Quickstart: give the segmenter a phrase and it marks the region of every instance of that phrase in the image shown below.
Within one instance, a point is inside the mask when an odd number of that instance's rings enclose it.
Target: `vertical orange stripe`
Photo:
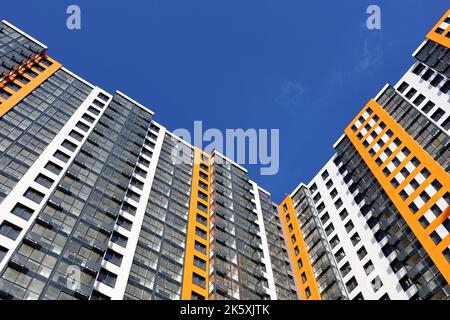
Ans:
[[[211,177],[210,156],[195,147],[192,180],[192,185],[188,221],[184,267],[182,286],[182,292],[181,299],[186,300],[190,300],[193,292],[197,293],[207,299],[209,298],[209,251],[210,199],[210,183]],[[193,276],[194,272],[202,276],[206,279],[205,289],[193,283]],[[206,263],[205,271],[194,265],[194,257],[202,258]],[[200,252],[195,249],[195,240],[206,246],[206,254]],[[205,226],[196,220],[197,213],[207,219],[207,225]],[[197,227],[205,231],[207,235],[205,240],[196,234]],[[201,211],[196,207],[199,202],[207,207],[207,214]],[[201,199],[197,194],[201,190],[208,196],[207,201]],[[208,190],[204,190],[199,187],[199,180],[208,185]],[[200,171],[208,175],[208,180],[203,179],[200,175]],[[200,164],[208,165],[208,171],[201,169]],[[203,155],[206,161],[201,160]]]
[[[280,217],[286,238],[287,245],[290,253],[291,261],[295,274],[295,280],[300,292],[301,299],[308,300],[320,300],[321,298],[308,253],[294,206],[291,196],[287,196],[279,207],[280,213]],[[309,298],[306,295],[306,288],[309,288],[311,294]],[[297,262],[301,258],[303,266],[300,269]],[[301,275],[305,273],[307,280],[303,283]],[[299,254],[295,254],[295,247],[299,248]],[[289,231],[289,225],[292,225],[292,231]],[[295,236],[295,242],[292,242],[292,236]],[[290,221],[286,221],[289,214]],[[286,210],[282,209],[286,205]]]

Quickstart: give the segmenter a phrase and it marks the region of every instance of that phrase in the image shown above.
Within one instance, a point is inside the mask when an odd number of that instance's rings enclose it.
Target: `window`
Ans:
[[[419,221],[424,229],[428,227],[430,223],[428,221],[425,216],[423,216],[419,218]]]
[[[325,228],[326,234],[329,235],[335,230],[334,226],[332,223],[327,227]]]
[[[59,150],[57,150],[54,154],[53,156],[57,159],[58,159],[63,162],[66,163],[67,163],[70,158],[68,155],[63,152]]]
[[[433,102],[429,101],[422,107],[422,111],[425,113],[428,113],[434,108],[435,104]]]
[[[11,223],[5,220],[0,226],[0,234],[12,240],[16,240],[22,230],[22,229]]]
[[[80,129],[85,132],[87,132],[89,130],[89,126],[79,121],[76,125],[76,127]]]
[[[296,256],[300,254],[300,252],[298,247],[297,245],[294,249],[294,252]]]
[[[206,261],[196,256],[194,256],[194,265],[198,267],[203,270],[206,270]]]
[[[411,99],[417,92],[417,90],[413,88],[411,88],[406,95],[406,98]]]
[[[361,240],[361,239],[358,233],[356,233],[351,237],[351,241],[354,246],[356,246]]]
[[[82,116],[82,120],[83,119],[90,123],[93,123],[95,120],[93,117],[87,114],[85,114]]]
[[[413,201],[409,206],[409,208],[414,215],[419,209],[415,203]]]
[[[307,280],[306,274],[304,271],[301,275],[302,283],[305,283]]]
[[[102,268],[99,273],[97,280],[113,288],[114,288],[116,280],[117,280],[117,276],[109,271],[103,268]]]
[[[329,174],[327,170],[325,170],[321,175],[322,179],[325,181],[329,176]]]
[[[335,204],[336,209],[339,209],[342,205],[343,203],[341,199],[339,199],[335,202],[334,206]]]
[[[445,130],[450,130],[450,115],[442,124],[442,126],[444,129]]]
[[[311,294],[309,287],[305,288],[305,294],[306,298],[308,298],[312,295]]]
[[[206,254],[206,246],[203,244],[197,241],[195,241],[194,246],[195,250],[196,250],[204,254]]]
[[[205,190],[208,190],[208,185],[205,183],[199,180],[198,182],[198,186]]]
[[[413,100],[414,105],[418,106],[425,100],[425,96],[421,94],[420,93],[414,101]]]
[[[78,141],[81,141],[82,140],[84,136],[76,131],[74,130],[72,130],[69,134],[69,136],[73,138]]]
[[[432,86],[436,87],[441,83],[444,78],[442,75],[438,74],[435,77],[430,83]]]
[[[208,175],[201,171],[199,171],[199,175],[202,179],[207,180],[208,180],[209,176],[208,178]]]
[[[301,257],[299,260],[298,258],[297,265],[300,270],[303,266],[303,263]]]
[[[421,78],[426,81],[428,81],[430,79],[434,72],[430,69],[428,69],[422,76]]]
[[[314,196],[313,201],[316,203],[321,200],[321,196],[320,193],[318,193]]]
[[[350,232],[352,229],[353,231],[354,225],[352,221],[349,221],[349,222],[345,224],[345,228],[347,232]]]
[[[296,242],[296,238],[295,235],[292,235],[291,239],[291,243],[294,244]]]
[[[47,163],[44,168],[53,173],[56,175],[59,175],[62,170],[62,167],[61,167],[50,161],[50,162]]]
[[[201,288],[205,288],[206,284],[206,279],[202,276],[194,272],[193,274],[192,281],[195,284],[201,287]]]
[[[372,280],[371,283],[372,287],[375,293],[376,292],[383,286],[383,284],[379,276],[378,276]]]
[[[357,252],[357,254],[360,260],[361,260],[367,255],[367,251],[364,246],[360,248]]]
[[[438,108],[433,114],[431,117],[434,121],[438,122],[445,114],[444,110],[443,110],[440,108]]]
[[[342,221],[343,220],[348,216],[348,213],[346,209],[343,209],[339,214],[339,215]]]
[[[433,231],[430,235],[431,238],[436,245],[438,245],[442,240],[442,239],[436,231]]]
[[[197,195],[199,196],[197,197],[205,201],[208,201],[208,195],[205,193],[199,190]]]
[[[6,255],[8,251],[9,250],[1,246],[0,247],[0,263],[2,260]]]
[[[64,140],[63,144],[62,142],[62,147],[67,148],[65,149],[72,151],[70,152],[74,152],[78,146],[73,143],[67,140]]]
[[[317,191],[317,186],[314,182],[310,189],[311,194],[312,193],[316,193],[314,192]]]
[[[340,242],[340,241],[337,235],[335,235],[330,241],[331,248],[334,249]]]
[[[131,230],[132,226],[132,222],[125,218],[121,216],[120,215],[117,221],[117,225],[118,225],[124,228],[129,231]]]
[[[114,231],[113,235],[112,233],[111,241],[125,248],[127,244],[128,238],[124,236],[116,231]]]
[[[358,284],[355,278],[356,277],[352,277],[346,284],[347,289],[349,293],[353,291],[357,286]]]
[[[207,206],[199,202],[197,202],[197,209],[198,209],[203,212],[206,213],[207,213],[208,209]]]
[[[420,63],[413,69],[413,73],[417,75],[419,75],[425,68],[425,66],[421,63]]]
[[[444,84],[439,90],[445,94],[447,94],[450,88],[450,80],[447,80]],[[449,33],[446,34],[449,35]]]
[[[442,187],[442,185],[436,178],[431,184],[436,191],[437,193]]]
[[[198,227],[196,227],[195,231],[196,235],[197,235],[203,239],[206,239],[207,235],[207,232]]]
[[[351,268],[348,262],[346,262],[340,269],[340,271],[343,277],[345,277],[351,270]]]
[[[375,268],[371,260],[369,260],[364,266],[364,268],[366,275],[369,275]]]
[[[325,224],[330,218],[329,214],[327,213],[326,213],[320,218],[323,224]]]
[[[20,203],[19,203],[15,205],[11,212],[12,213],[17,216],[22,218],[26,220],[29,220],[34,212],[35,211],[26,206]]]
[[[196,215],[196,221],[200,223],[205,226],[207,226],[207,218],[198,213]]]
[[[26,189],[28,190],[24,193],[24,197],[38,204],[40,204],[42,201],[45,195],[42,193],[30,187],[30,188]]]
[[[450,263],[450,249],[448,248],[447,248],[442,252],[443,254],[446,258],[449,263]]]
[[[336,189],[333,189],[330,194],[331,198],[334,199],[337,195],[338,193]]]
[[[47,188],[50,188],[54,182],[54,180],[49,178],[46,176],[42,174],[39,174],[34,181],[39,184]]]
[[[398,88],[398,90],[401,94],[402,93],[407,89],[409,85],[405,82],[402,82]]]
[[[333,183],[331,179],[327,181],[326,184],[327,189],[330,189],[333,185]]]
[[[293,230],[293,225],[291,224],[289,224],[288,228],[289,232],[292,232]]]
[[[343,249],[342,248],[340,249],[335,253],[336,261],[339,263],[346,255]]]
[[[122,261],[123,256],[120,254],[111,249],[107,249],[105,256],[105,260],[114,264],[118,266],[120,266]]]
[[[97,116],[98,114],[99,116],[100,111],[99,111],[95,108],[91,106],[89,106],[88,111],[92,113]]]

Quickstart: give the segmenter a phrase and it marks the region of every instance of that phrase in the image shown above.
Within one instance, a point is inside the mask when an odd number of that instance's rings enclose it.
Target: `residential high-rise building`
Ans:
[[[299,185],[280,205],[281,217],[286,234],[300,296],[315,298],[327,298],[330,290],[337,291],[343,283],[349,299],[449,299],[450,295],[450,122],[449,90],[450,86],[450,9],[429,33],[427,38],[413,54],[416,61],[395,86],[387,85],[361,111],[345,130],[345,134],[333,145],[336,153],[310,183]],[[334,257],[334,263],[323,265],[330,255]],[[330,281],[322,279],[334,275]]]
[[[76,76],[47,55],[45,46],[3,20],[0,26],[0,128],[0,297],[7,299],[297,299],[296,290],[276,210],[270,195],[249,179],[246,170],[217,152],[209,155],[179,139],[154,120],[150,110],[119,91],[112,95]]]
[[[77,76],[47,55],[47,47],[4,20],[0,26],[0,299],[284,299],[450,299],[450,261],[450,137],[449,75],[450,71],[450,9],[433,29],[413,55],[417,60],[395,86],[386,85],[360,112],[334,146],[335,154],[309,183],[300,185],[278,206],[272,200],[270,194],[250,179],[245,168],[215,150],[209,154],[183,141],[155,120],[152,111],[119,91],[111,94]]]

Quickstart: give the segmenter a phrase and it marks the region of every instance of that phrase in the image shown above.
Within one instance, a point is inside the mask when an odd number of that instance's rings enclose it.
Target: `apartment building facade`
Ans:
[[[75,75],[46,54],[47,47],[4,20],[0,26],[1,77],[0,88],[1,133],[0,242],[0,297],[4,299],[297,299],[296,291],[280,227],[272,213],[277,210],[268,193],[249,180],[246,170],[219,153],[207,154],[179,139],[153,119],[153,112],[119,91],[111,94]]]
[[[330,253],[335,263],[327,267],[328,273],[338,273],[334,285],[342,284],[349,299],[449,299],[450,293],[450,115],[449,81],[450,69],[450,11],[449,9],[428,34],[425,40],[413,54],[416,61],[395,86],[386,85],[361,111],[345,130],[343,136],[334,144],[335,153],[325,166],[307,185],[301,184],[280,204],[280,213],[290,246],[289,250],[294,259],[292,264],[301,295],[317,299],[327,296],[332,287],[322,285],[325,272],[321,266],[321,259]],[[317,257],[317,249],[322,254]]]
[[[79,77],[48,56],[46,46],[4,20],[0,26],[0,299],[90,299],[94,300],[225,299],[339,300],[352,299],[448,299],[450,295],[450,237],[450,176],[450,116],[449,93],[450,55],[450,9],[436,25],[413,55],[416,61],[395,86],[386,85],[357,115],[334,146],[335,154],[309,183],[300,185],[277,206],[269,193],[251,180],[246,169],[217,151],[209,154],[183,141],[155,120],[151,110],[119,91],[111,94]]]

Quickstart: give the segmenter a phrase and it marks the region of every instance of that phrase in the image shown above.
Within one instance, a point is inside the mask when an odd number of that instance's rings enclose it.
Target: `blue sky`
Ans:
[[[308,182],[333,154],[332,144],[338,139],[349,122],[365,104],[387,83],[394,84],[413,62],[412,53],[430,29],[448,8],[448,1],[441,0],[367,1],[362,0],[336,1],[191,0],[101,1],[9,1],[2,4],[2,17],[35,37],[49,47],[49,55],[61,62],[68,68],[93,83],[111,92],[119,89],[156,112],[155,119],[171,130],[178,128],[192,129],[194,120],[202,120],[204,128],[280,128],[280,171],[275,176],[259,176],[259,166],[248,166],[251,178],[272,193],[274,200],[278,202],[301,182]],[[66,29],[66,9],[69,4],[79,4],[82,14],[82,30],[71,30]],[[367,18],[366,8],[373,3],[381,7],[382,30],[369,30],[364,26]]]

